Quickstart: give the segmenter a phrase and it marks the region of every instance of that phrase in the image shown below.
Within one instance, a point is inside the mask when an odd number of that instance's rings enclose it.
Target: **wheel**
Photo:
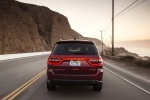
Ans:
[[[56,89],[56,85],[52,84],[51,82],[47,82],[47,90],[50,91],[55,90]]]
[[[93,90],[96,91],[101,91],[102,89],[102,82],[97,82],[97,83],[93,85]]]

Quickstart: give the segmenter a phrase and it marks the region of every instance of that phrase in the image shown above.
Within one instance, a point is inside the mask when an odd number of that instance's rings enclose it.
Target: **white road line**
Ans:
[[[103,68],[110,72],[124,80],[136,87],[145,92],[149,94],[150,94],[150,92],[137,85],[123,77],[110,70],[105,67]]]

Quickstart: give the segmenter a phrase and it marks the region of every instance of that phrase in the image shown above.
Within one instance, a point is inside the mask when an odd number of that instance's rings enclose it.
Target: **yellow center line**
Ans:
[[[27,82],[25,83],[14,91],[8,95],[4,98],[1,100],[11,100],[15,98],[17,96],[23,91],[27,88],[34,82],[38,79],[43,75],[46,73],[46,69],[44,70],[40,73],[31,79]]]

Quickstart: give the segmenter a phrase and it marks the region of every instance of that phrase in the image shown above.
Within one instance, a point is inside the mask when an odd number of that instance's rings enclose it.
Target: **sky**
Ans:
[[[101,39],[101,33],[100,31],[105,30],[102,32],[103,34],[103,39],[106,44],[110,42],[111,42],[112,30],[112,24],[110,23],[112,18],[112,0],[19,0],[17,1],[44,6],[45,6],[52,10],[62,14],[67,17],[69,22],[72,29],[76,31],[82,35],[86,37],[90,37],[94,38]],[[150,39],[150,0],[138,0],[137,2],[124,12],[117,16],[114,21],[114,41],[117,42],[133,40],[139,40]],[[114,0],[114,15],[116,15],[137,0]],[[134,6],[138,4],[140,5],[136,6]],[[143,2],[140,4],[138,3]],[[135,7],[132,9],[130,8]]]

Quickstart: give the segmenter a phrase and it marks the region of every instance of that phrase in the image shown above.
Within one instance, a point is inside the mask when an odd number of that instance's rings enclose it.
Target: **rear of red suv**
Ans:
[[[56,43],[49,57],[48,56],[47,75],[47,88],[50,92],[50,90],[54,90],[56,89],[56,85],[86,85],[93,86],[93,90],[98,91],[100,91],[102,88],[103,67],[102,59],[98,52],[98,51],[95,45],[92,41],[84,40],[62,40],[64,41],[60,41],[56,42]]]

